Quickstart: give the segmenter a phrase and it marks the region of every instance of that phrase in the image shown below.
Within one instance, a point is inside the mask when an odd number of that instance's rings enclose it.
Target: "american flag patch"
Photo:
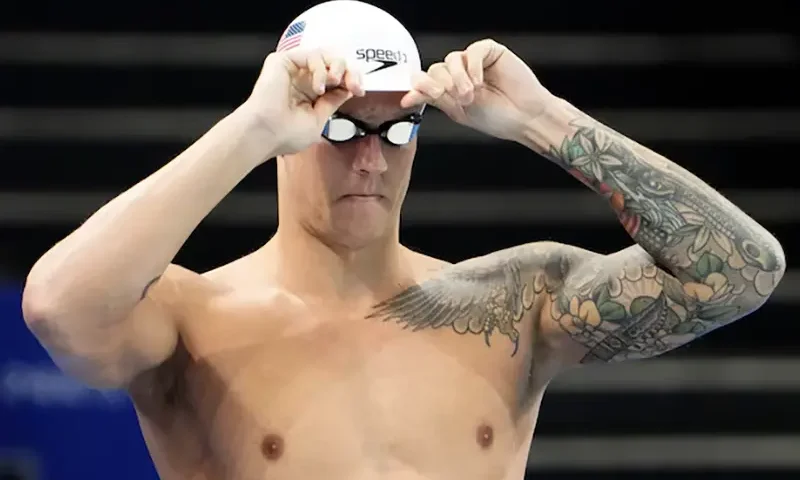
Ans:
[[[282,51],[291,49],[299,45],[303,35],[306,25],[306,21],[299,21],[290,25],[283,34],[277,46],[276,51]]]

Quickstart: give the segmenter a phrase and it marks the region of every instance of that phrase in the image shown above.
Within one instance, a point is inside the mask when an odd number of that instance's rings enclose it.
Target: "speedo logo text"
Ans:
[[[400,64],[408,63],[407,54],[399,50],[394,50],[374,48],[360,48],[356,50],[356,59],[368,62],[375,62],[380,64],[380,65],[366,73],[372,73]]]

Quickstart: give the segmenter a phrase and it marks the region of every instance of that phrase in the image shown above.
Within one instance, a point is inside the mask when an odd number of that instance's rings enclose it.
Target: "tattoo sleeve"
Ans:
[[[610,202],[624,228],[638,245],[622,252],[589,261],[572,275],[554,297],[548,315],[572,338],[589,350],[582,362],[606,362],[649,357],[663,353],[747,314],[760,306],[772,292],[784,272],[785,262],[781,246],[767,231],[708,185],[674,163],[623,136],[564,103],[541,120],[533,147]]]
[[[609,362],[656,356],[684,344],[759,307],[773,291],[785,269],[782,247],[768,232],[706,184],[673,163],[569,107],[562,110],[558,116],[532,134],[531,146],[610,201],[622,224],[638,245],[607,256],[552,242],[526,244],[450,266],[431,279],[411,287],[376,305],[368,318],[394,322],[410,330],[449,329],[460,335],[482,335],[487,346],[495,346],[494,336],[504,336],[511,343],[510,354],[516,354],[521,340],[519,324],[527,319],[537,323],[531,327],[535,338],[522,340],[536,343],[539,334],[550,347],[563,344],[557,339],[568,338],[582,363]]]

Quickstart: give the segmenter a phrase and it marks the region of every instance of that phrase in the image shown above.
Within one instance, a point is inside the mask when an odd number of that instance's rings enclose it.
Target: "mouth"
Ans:
[[[344,199],[365,201],[366,200],[380,200],[384,198],[382,195],[376,194],[348,194],[341,197]]]

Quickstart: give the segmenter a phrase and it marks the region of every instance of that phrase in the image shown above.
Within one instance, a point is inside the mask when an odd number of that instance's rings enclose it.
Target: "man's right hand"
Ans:
[[[345,60],[318,50],[304,50],[298,49],[272,53],[266,59],[252,93],[243,106],[249,115],[253,115],[260,129],[270,141],[274,149],[271,153],[275,155],[295,153],[318,141],[325,123],[332,114],[351,97],[364,95],[360,73],[346,69]]]

